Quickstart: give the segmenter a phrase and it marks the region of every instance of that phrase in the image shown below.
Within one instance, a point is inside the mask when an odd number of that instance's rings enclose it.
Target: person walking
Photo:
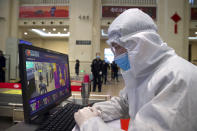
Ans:
[[[118,72],[119,68],[117,64],[113,61],[112,64],[113,75],[113,79],[116,79],[117,82],[119,82],[118,77]]]
[[[110,68],[108,63],[106,62],[104,61],[106,60],[103,60],[102,73],[102,80],[105,85],[107,80],[108,69]]]
[[[77,58],[75,66],[75,71],[76,77],[78,80],[79,76],[79,72],[80,62]]]
[[[98,92],[101,92],[102,84],[102,67],[103,63],[101,59],[100,58],[100,53],[96,53],[96,57],[92,62],[91,67],[91,71],[93,75],[93,92],[97,91],[96,90],[96,86],[98,85]]]
[[[111,71],[111,81],[114,80],[114,74],[113,65],[113,61],[110,65]]]

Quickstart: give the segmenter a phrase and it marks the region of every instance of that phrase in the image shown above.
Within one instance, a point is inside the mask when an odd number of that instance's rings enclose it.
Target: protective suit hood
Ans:
[[[197,91],[196,87],[197,83],[196,79],[197,75],[197,67],[177,55],[172,48],[168,47],[166,43],[163,42],[157,32],[156,26],[150,17],[138,9],[129,9],[118,16],[113,22],[109,28],[109,40],[106,42],[110,45],[114,42],[127,49],[131,69],[122,72],[126,87],[122,90],[119,97],[114,97],[109,101],[97,103],[93,106],[101,111],[101,119],[92,119],[87,122],[89,124],[84,124],[81,131],[90,131],[94,130],[101,131],[105,130],[110,131],[121,131],[116,128],[112,128],[106,125],[102,120],[109,121],[125,117],[129,114],[131,119],[128,131],[197,131],[197,104],[196,99]],[[117,48],[112,48],[116,50]]]
[[[140,89],[142,84],[146,79],[150,79],[156,70],[171,57],[175,55],[175,53],[173,49],[167,46],[167,44],[163,42],[159,35],[157,33],[157,28],[153,20],[149,16],[138,9],[129,9],[124,12],[117,17],[113,22],[109,28],[108,32],[109,36],[109,40],[106,42],[110,45],[114,42],[127,49],[129,61],[130,63],[131,69],[127,71],[122,71],[122,75],[124,79],[127,92],[131,93],[128,95],[130,103],[130,116],[134,119],[136,114],[139,110],[144,104],[150,101],[153,96],[151,92],[144,95],[143,102],[138,102],[142,94],[140,94],[142,90],[148,90],[144,85],[144,89]]]
[[[117,17],[110,26],[108,30],[109,40],[106,42],[110,45],[114,42],[127,49],[129,57],[129,59],[131,67],[131,71],[134,77],[141,77],[147,75],[148,75],[149,71],[154,71],[154,67],[155,69],[159,63],[166,59],[173,54],[174,54],[174,50],[171,48],[167,46],[167,44],[162,41],[160,37],[157,33],[157,28],[154,22],[149,16],[138,9],[129,9],[124,12]]]

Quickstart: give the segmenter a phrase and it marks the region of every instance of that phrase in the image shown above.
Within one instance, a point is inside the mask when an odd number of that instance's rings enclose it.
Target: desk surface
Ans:
[[[24,122],[21,122],[5,130],[6,131],[35,131],[36,130],[38,126],[34,125],[25,124]],[[120,120],[115,120],[113,121],[105,123],[109,126],[114,127],[118,129],[121,129],[120,122]]]
[[[0,93],[7,94],[13,95],[11,94],[18,95],[22,95],[22,90],[20,89],[12,89],[4,88],[0,88]]]
[[[38,128],[37,127],[36,125],[31,125],[23,123],[25,122],[21,122],[5,130],[8,131],[34,131]]]
[[[12,126],[13,127],[11,127],[5,130],[8,131],[35,131],[38,127],[39,126],[27,124],[23,122],[21,122],[17,124]],[[76,104],[82,104],[82,99],[73,99],[72,101],[72,99],[70,100]],[[105,99],[98,99],[100,100],[96,99],[93,100],[89,99],[89,104],[101,101],[105,101]],[[65,101],[63,102],[59,105],[63,106],[71,101]]]

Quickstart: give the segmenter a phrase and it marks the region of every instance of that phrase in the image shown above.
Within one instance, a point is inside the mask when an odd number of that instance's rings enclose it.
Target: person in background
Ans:
[[[5,82],[5,70],[6,68],[5,69],[6,64],[6,60],[4,56],[2,51],[0,49],[0,82]]]
[[[87,107],[80,110],[74,115],[77,124],[79,125],[80,131],[121,131],[121,129],[109,126],[105,122],[127,117],[131,117],[130,121],[128,131],[197,131],[197,79],[197,66],[196,66],[182,58],[175,53],[175,50],[168,46],[161,38],[157,31],[157,27],[151,17],[138,9],[133,8],[125,11],[121,14],[113,21],[108,30],[108,36],[109,40],[106,42],[110,45],[115,57],[115,61],[122,70],[122,75],[125,82],[125,88],[120,93],[120,97],[114,97],[109,101],[96,103],[91,107]]]
[[[101,59],[100,58],[100,53],[96,53],[96,57],[92,62],[91,67],[91,71],[93,75],[93,92],[97,91],[96,90],[96,85],[98,85],[98,92],[101,92],[102,88],[102,67],[103,63]]]
[[[47,93],[47,86],[43,81],[43,77],[42,74],[39,78],[40,82],[39,86],[40,92],[40,94],[44,94]]]
[[[102,71],[102,80],[105,85],[107,80],[108,69],[110,68],[108,63],[106,62],[104,61],[106,60],[103,60]]]
[[[111,81],[114,80],[114,75],[113,64],[113,60],[111,64],[110,63],[111,73]]]
[[[113,74],[113,81],[115,78],[117,82],[119,82],[118,77],[118,73],[119,69],[117,64],[116,64],[114,60],[111,65],[112,70]]]
[[[80,62],[77,58],[75,66],[75,71],[77,79],[78,79],[79,75],[79,72]]]

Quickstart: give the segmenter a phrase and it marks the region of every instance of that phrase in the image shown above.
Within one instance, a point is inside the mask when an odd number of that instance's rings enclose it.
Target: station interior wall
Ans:
[[[81,69],[89,69],[91,62],[95,57],[96,52],[100,51],[102,60],[104,57],[104,48],[110,48],[106,43],[106,39],[101,38],[99,30],[103,27],[103,23],[107,22],[109,21],[105,19],[101,18],[101,13],[100,9],[103,3],[97,1],[91,0],[86,0],[82,1],[78,0],[74,1],[70,0],[70,14],[70,18],[63,21],[66,22],[72,35],[68,38],[63,39],[59,39],[47,38],[48,39],[39,38],[23,39],[33,43],[33,45],[57,51],[62,53],[66,53],[71,56],[70,63],[70,67],[71,73],[74,73],[74,67],[75,61],[78,57],[81,61]],[[156,4],[157,8],[157,16],[156,23],[158,27],[158,32],[163,40],[165,42],[171,47],[175,49],[176,53],[182,57],[188,60],[188,47],[189,43],[192,43],[191,55],[193,60],[197,59],[197,41],[190,42],[188,40],[190,25],[190,6],[188,0],[157,0]],[[19,0],[0,0],[0,5],[1,9],[0,14],[0,28],[1,26],[0,35],[3,37],[0,37],[0,49],[5,52],[6,43],[6,39],[10,37],[22,38],[23,40],[22,34],[25,32],[21,32],[21,27],[19,23],[24,20],[18,18],[18,12],[20,5]],[[174,33],[174,29],[175,23],[171,18],[176,12],[182,19],[177,23],[178,31],[177,35]],[[91,45],[85,46],[76,46],[75,41],[80,40],[90,40],[92,41]],[[89,20],[78,19],[80,15],[89,15]],[[114,5],[124,6],[124,4],[113,3],[110,5]],[[117,2],[122,3],[117,0],[112,0]],[[23,28],[27,26],[28,25],[23,25]],[[90,73],[90,69],[86,72]],[[101,0],[104,1],[111,1],[109,0]],[[113,19],[108,20],[112,22]],[[46,22],[50,23],[49,21],[45,20]],[[54,18],[53,21],[57,21]],[[80,33],[84,31],[86,33]],[[35,26],[40,26],[39,24]],[[49,24],[45,26],[50,26]]]
[[[30,42],[32,42],[33,45],[39,47],[48,49],[59,52],[68,54],[69,43],[69,39],[42,39],[35,38],[31,39],[24,39]],[[110,48],[109,45],[106,44],[106,40],[108,39],[101,39],[100,48],[101,59],[104,59],[104,49],[106,48]],[[70,66],[70,69],[73,76],[74,74],[74,66]],[[83,67],[82,65],[80,70],[88,70],[84,68],[86,67]],[[70,61],[74,64],[76,62],[74,61]],[[89,65],[88,67],[90,67]]]
[[[69,44],[68,39],[53,39],[51,38],[47,39],[43,39],[39,38],[41,39],[35,38],[37,39],[24,39],[30,42],[35,46],[48,49],[62,53],[64,53],[68,54],[68,47],[69,49],[68,44]]]

